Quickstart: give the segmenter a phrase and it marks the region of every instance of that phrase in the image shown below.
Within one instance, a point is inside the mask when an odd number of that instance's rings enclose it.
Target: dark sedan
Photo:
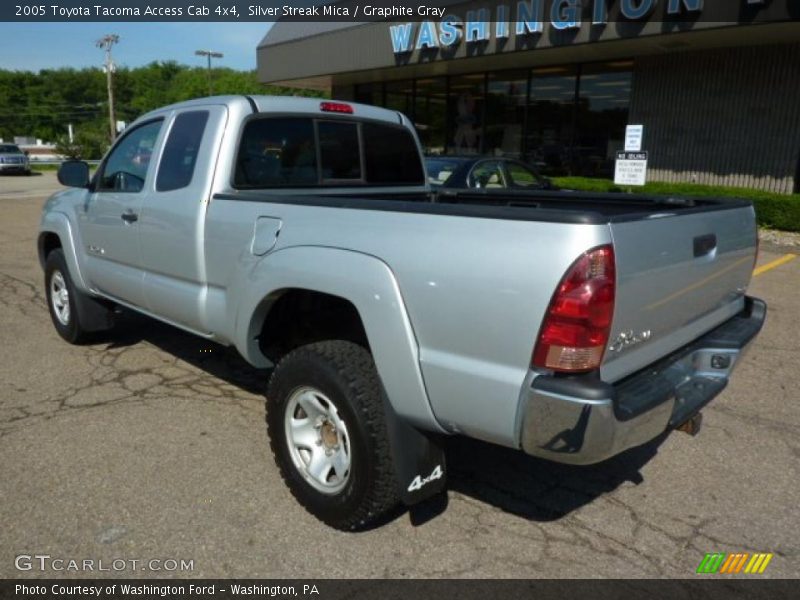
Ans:
[[[429,184],[433,186],[434,190],[451,189],[556,189],[550,180],[542,176],[533,168],[520,161],[502,157],[456,156],[435,156],[425,158]]]

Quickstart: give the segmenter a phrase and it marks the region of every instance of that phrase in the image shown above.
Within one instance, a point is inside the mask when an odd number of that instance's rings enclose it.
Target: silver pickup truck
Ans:
[[[37,243],[50,314],[58,334],[70,343],[85,343],[95,332],[110,329],[119,308],[135,310],[223,345],[233,345],[254,367],[274,367],[266,389],[268,430],[275,459],[291,492],[312,513],[335,528],[354,529],[369,526],[399,503],[413,504],[445,489],[444,437],[459,434],[522,450],[531,455],[574,465],[596,463],[673,429],[696,428],[700,410],[724,388],[746,344],[761,330],[766,304],[745,294],[757,253],[757,234],[753,208],[749,202],[537,191],[515,193],[486,190],[431,196],[413,124],[400,113],[364,105],[296,98],[232,96],[201,99],[162,108],[137,119],[115,143],[92,178],[85,162],[64,163],[58,181],[71,188],[54,194],[45,204]]]

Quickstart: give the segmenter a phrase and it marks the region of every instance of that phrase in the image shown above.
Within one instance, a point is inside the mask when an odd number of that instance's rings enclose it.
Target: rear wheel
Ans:
[[[382,517],[400,502],[389,447],[381,386],[370,354],[362,347],[346,341],[327,341],[307,345],[290,352],[280,362],[271,377],[267,393],[267,422],[271,447],[282,476],[296,499],[313,515],[335,528],[349,530],[364,528]]]

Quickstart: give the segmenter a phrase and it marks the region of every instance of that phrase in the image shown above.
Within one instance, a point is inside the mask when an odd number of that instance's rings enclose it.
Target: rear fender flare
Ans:
[[[237,303],[234,340],[238,349],[248,361],[257,366],[269,366],[269,362],[260,351],[258,339],[269,309],[282,290],[299,288],[334,295],[350,301],[356,308],[364,326],[378,373],[394,410],[399,417],[419,427],[441,433],[445,430],[437,423],[428,399],[420,366],[418,344],[395,277],[388,265],[375,257],[361,253],[337,248],[302,246],[276,251],[263,258],[238,281],[238,287],[243,291]]]

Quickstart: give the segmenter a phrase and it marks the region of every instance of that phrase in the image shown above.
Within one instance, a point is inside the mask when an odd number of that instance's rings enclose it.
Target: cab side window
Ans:
[[[107,191],[127,193],[136,193],[142,191],[157,138],[163,122],[158,120],[143,125],[133,130],[124,137],[112,151],[106,161],[101,175],[98,181],[97,191]]]
[[[177,115],[168,135],[159,167],[156,184],[156,191],[171,191],[186,187],[191,183],[193,177],[199,149],[209,116],[209,111],[188,111]]]

